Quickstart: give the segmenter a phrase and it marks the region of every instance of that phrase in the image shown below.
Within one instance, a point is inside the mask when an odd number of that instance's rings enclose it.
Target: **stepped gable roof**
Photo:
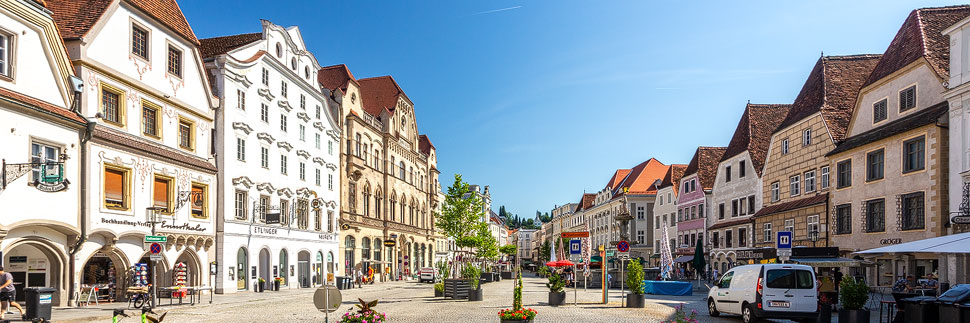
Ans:
[[[672,186],[679,183],[679,181],[683,176],[686,169],[688,165],[684,164],[674,164],[669,166],[669,170],[665,174],[660,184],[659,188],[663,188],[665,187]],[[678,192],[675,190],[675,194]]]
[[[663,178],[669,167],[658,160],[654,158],[650,159],[635,166],[625,177],[614,191],[614,198],[623,195],[624,193],[635,194],[656,194],[656,189],[653,184],[657,180]]]
[[[349,82],[357,83],[357,81],[349,69],[345,64],[339,64],[321,68],[318,73],[318,82],[325,88],[333,90],[336,89],[340,89],[346,93]]]
[[[262,33],[245,33],[247,34],[230,35],[210,38],[200,39],[200,46],[201,56],[204,58],[208,58],[223,54],[262,39]]]
[[[392,76],[381,76],[377,77],[356,80],[361,88],[361,97],[363,109],[368,113],[374,116],[380,116],[381,111],[385,110],[392,111],[396,108],[399,96],[403,96],[406,100],[410,100]]]
[[[103,15],[107,9],[115,0],[46,0],[46,7],[53,13],[52,15],[59,29],[61,36],[65,39],[77,39],[85,36]],[[199,45],[199,41],[184,16],[176,0],[117,0],[126,2],[175,32],[193,44]]]
[[[611,190],[616,189],[625,177],[630,173],[631,169],[619,169],[615,171],[605,187]]]
[[[700,179],[701,187],[706,190],[712,189],[716,176],[718,165],[728,147],[702,147],[697,148],[691,161],[685,171],[684,176],[688,176],[696,173]]]
[[[823,56],[817,62],[793,104],[790,111],[784,120],[775,131],[788,127],[815,113],[820,112],[830,134],[835,142],[839,142],[844,139],[850,118],[855,106],[855,102],[862,85],[878,62],[881,55],[866,54],[864,55],[834,56]]]
[[[748,150],[751,160],[752,166],[760,178],[770,143],[771,136],[777,126],[787,115],[791,108],[791,104],[754,104],[748,103],[721,161],[722,162]]]
[[[937,123],[948,111],[948,101],[944,101],[936,105],[924,109],[865,132],[848,138],[825,156],[830,156],[896,135],[927,125]]]
[[[921,58],[925,58],[934,72],[944,81],[949,80],[949,40],[947,35],[942,34],[942,31],[970,15],[970,5],[954,6],[916,9],[912,11],[902,25],[894,38],[863,86],[872,84],[900,69]]]
[[[419,136],[419,148],[421,152],[427,155],[430,155],[430,151],[435,148],[434,146],[427,135],[423,134]]]

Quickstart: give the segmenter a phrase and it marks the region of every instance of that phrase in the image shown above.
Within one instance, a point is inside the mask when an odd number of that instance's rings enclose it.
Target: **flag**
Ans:
[[[670,279],[673,265],[673,261],[669,244],[669,237],[668,230],[666,225],[664,224],[662,234],[662,242],[660,247],[661,265],[661,278],[664,280]]]

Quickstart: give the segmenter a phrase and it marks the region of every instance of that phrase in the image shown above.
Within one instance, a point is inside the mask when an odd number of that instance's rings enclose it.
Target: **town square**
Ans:
[[[530,1],[0,0],[0,323],[15,322],[746,322],[970,322],[970,129],[970,60],[970,5],[949,0],[772,2]]]

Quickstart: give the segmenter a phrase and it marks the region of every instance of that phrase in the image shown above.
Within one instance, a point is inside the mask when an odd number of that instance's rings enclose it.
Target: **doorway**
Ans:
[[[269,284],[269,282],[272,282],[270,263],[270,253],[268,249],[262,249],[259,254],[258,262],[259,266],[259,277]]]
[[[237,290],[246,290],[248,287],[247,269],[248,267],[248,254],[244,248],[240,248],[237,253],[237,265],[236,269],[237,285]]]
[[[306,250],[298,252],[298,262],[299,272],[298,279],[301,287],[306,288],[310,288],[310,254]]]

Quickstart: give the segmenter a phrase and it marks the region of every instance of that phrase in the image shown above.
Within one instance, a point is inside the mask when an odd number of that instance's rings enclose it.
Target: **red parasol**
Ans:
[[[572,266],[575,264],[574,263],[568,260],[562,260],[558,261],[551,261],[546,263],[546,266],[553,267],[565,267]]]

